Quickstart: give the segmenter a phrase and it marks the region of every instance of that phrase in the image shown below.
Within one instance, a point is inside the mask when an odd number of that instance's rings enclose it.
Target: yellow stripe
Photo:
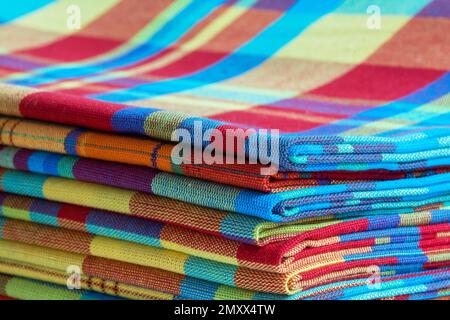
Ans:
[[[108,281],[98,278],[81,275],[81,288],[111,295],[116,296],[116,291],[118,292],[117,296],[130,299],[145,299],[172,300],[174,295],[164,293],[144,288],[137,287],[123,283],[117,283],[112,281]],[[23,277],[31,279],[43,281],[65,286],[67,283],[67,275],[61,271],[45,269],[41,269],[35,266],[30,266],[22,263],[5,261],[0,261],[0,272],[5,274]]]
[[[113,59],[131,50],[155,34],[169,21],[177,14],[190,4],[192,0],[186,0],[184,1],[176,1],[159,15],[159,16],[152,20],[138,33],[128,41],[121,46],[109,52],[72,63],[68,63],[64,65],[65,68],[70,67],[82,67],[86,65],[103,61],[107,59]],[[38,68],[35,72],[29,72],[29,71],[13,74],[3,80],[10,79],[23,79],[33,77],[34,74],[38,74],[40,72]],[[101,3],[104,1],[81,0],[86,1],[90,4],[95,3]],[[88,20],[83,15],[83,24]],[[39,18],[43,21],[46,21],[45,18]],[[48,86],[49,90],[53,88],[52,86]],[[107,1],[119,1],[117,0],[104,0]],[[58,88],[57,84],[54,88]],[[72,0],[65,0],[70,2]],[[67,15],[63,16],[67,18]],[[37,47],[40,45],[34,45]]]
[[[79,30],[67,28],[67,20],[69,16],[66,11],[69,6],[74,4],[78,5],[82,8],[81,17],[82,26],[87,25],[115,5],[119,0],[90,1],[92,0],[63,0],[61,1],[56,1],[42,8],[24,16],[8,24],[0,25],[0,43],[1,45],[0,52],[4,54],[9,52],[29,49],[30,48],[37,48],[56,41],[61,38],[79,31]]]
[[[118,78],[129,77],[142,73],[148,72],[152,70],[164,67],[180,59],[187,54],[199,48],[216,36],[223,30],[246,12],[249,8],[241,7],[232,7],[230,6],[223,14],[212,21],[209,25],[204,28],[192,39],[185,43],[181,44],[179,49],[156,60],[125,71],[109,72],[99,76],[90,77],[83,80],[85,83],[92,82],[100,82]],[[71,82],[70,88],[74,88],[79,86],[81,82]],[[241,0],[240,2],[247,4],[257,2],[253,0]],[[60,88],[60,84],[56,84],[49,88],[53,89]],[[67,84],[64,84],[65,88],[67,88]]]
[[[81,206],[101,208],[107,210],[123,213],[130,213],[129,203],[136,192],[95,184],[88,183],[53,177],[49,177],[43,185],[43,193],[46,198],[67,203],[76,203]]]
[[[180,274],[184,274],[184,262],[188,259],[188,255],[182,253],[156,248],[129,242],[122,241],[104,237],[96,236],[91,243],[91,251],[92,255],[115,260],[156,268],[164,270],[169,270]]]
[[[359,64],[365,60],[387,41],[412,18],[409,17],[391,16],[384,16],[381,30],[371,30],[367,28],[367,17],[363,15],[353,15],[331,14],[321,19],[276,54],[277,58],[290,58],[354,64]]]
[[[91,22],[96,19],[120,1],[116,0],[104,0],[100,1],[84,0],[61,0],[55,2],[36,12],[26,16],[21,19],[14,21],[15,26],[27,27],[31,29],[43,31],[56,34],[65,35],[78,31],[67,28],[67,20],[69,16],[67,12],[67,8],[72,5],[76,5],[80,7],[81,19],[82,28],[86,26]]]
[[[78,266],[81,270],[84,260],[84,256],[77,254],[65,252],[43,247],[38,247],[22,243],[5,240],[0,240],[0,258],[26,262],[31,264],[43,266],[54,269],[66,271],[68,266]]]
[[[185,253],[189,255],[200,257],[206,259],[223,263],[235,265],[239,265],[238,259],[234,257],[227,256],[203,251],[199,249],[195,249],[191,247],[168,241],[161,240],[161,246],[166,249]]]

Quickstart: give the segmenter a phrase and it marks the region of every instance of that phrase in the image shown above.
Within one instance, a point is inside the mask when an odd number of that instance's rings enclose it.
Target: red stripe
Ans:
[[[262,106],[257,106],[247,110],[240,110],[216,114],[208,117],[208,118],[220,121],[233,123],[244,124],[248,127],[271,129],[278,129],[284,132],[299,132],[309,130],[332,122],[337,120],[344,119],[346,115],[329,114],[325,114],[318,112],[309,112],[300,118],[291,115],[293,114],[300,115],[293,109],[264,105]],[[326,117],[328,122],[320,121],[314,121],[314,118],[308,120],[308,117]]]
[[[330,83],[311,91],[312,94],[331,97],[354,99],[362,99],[380,101],[391,101],[407,95],[425,86],[443,75],[445,71],[396,67],[367,65],[363,64],[356,67],[346,74]]]
[[[22,99],[19,110],[23,117],[40,120],[84,127],[109,131],[112,131],[112,117],[114,113],[126,107],[122,105],[94,100],[86,98],[57,93],[45,92],[37,92],[29,95]]]
[[[368,219],[362,219],[358,221],[340,223],[334,226],[330,226],[302,234],[289,240],[268,244],[262,247],[258,247],[251,245],[244,244],[240,245],[237,251],[236,258],[241,261],[260,263],[277,266],[282,264],[288,252],[294,249],[300,243],[308,239],[322,239],[335,236],[341,234],[363,231],[367,230],[368,224]],[[340,244],[344,247],[348,244]]]
[[[71,62],[90,58],[108,52],[126,42],[149,22],[153,19],[172,2],[171,0],[155,1],[127,0],[120,2],[88,25],[76,33],[58,40],[52,43],[33,49],[18,51],[21,53],[38,57],[48,58],[64,62]]]
[[[72,62],[89,58],[105,53],[119,46],[123,41],[108,39],[97,38],[76,35],[75,35],[64,38],[64,39],[42,47],[35,49],[28,50],[19,52],[21,53],[39,57],[47,58],[62,62]]]
[[[64,204],[60,209],[58,212],[58,222],[62,225],[64,225],[64,222],[77,222],[85,226],[88,215],[90,211],[90,209],[88,208],[76,206],[74,205]]]

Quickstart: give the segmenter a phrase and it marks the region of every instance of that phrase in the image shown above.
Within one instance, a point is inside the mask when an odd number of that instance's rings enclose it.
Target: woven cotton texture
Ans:
[[[256,269],[277,272],[285,272],[293,270],[297,260],[320,255],[325,260],[327,252],[339,252],[351,259],[351,255],[358,247],[360,252],[383,251],[440,245],[444,246],[450,242],[450,211],[444,210],[416,214],[406,217],[390,217],[392,224],[390,229],[386,220],[382,230],[373,229],[356,232],[358,228],[362,230],[370,224],[370,220],[346,223],[333,225],[334,233],[328,228],[319,228],[286,241],[281,241],[258,248],[246,244],[209,235],[167,224],[157,223],[118,214],[24,197],[5,194],[0,194],[0,214],[6,217],[70,229],[151,246],[182,252],[203,258]]]
[[[284,222],[307,219],[344,215],[357,215],[361,212],[372,210],[395,210],[401,211],[429,205],[438,205],[448,201],[450,197],[447,193],[450,186],[450,173],[444,172],[422,177],[388,181],[377,181],[334,185],[306,188],[274,194],[266,194],[243,189],[234,188],[183,179],[169,179],[160,185],[161,189],[158,193],[180,200],[189,199],[197,204],[257,217],[276,222]],[[77,187],[83,193],[94,185],[65,179],[28,174],[13,170],[5,170],[1,167],[0,172],[3,190],[10,192],[17,192],[17,180],[30,185],[27,190],[36,189],[33,193],[44,194],[56,193],[65,200],[70,195],[62,195],[61,184],[71,185],[75,188],[69,192],[69,188],[64,189],[73,196]],[[135,192],[131,190],[97,186],[96,191],[114,200],[115,204],[122,202],[121,206],[115,206],[115,211],[125,207],[133,207],[133,200],[147,197],[147,193]],[[7,158],[11,155],[7,152],[0,154],[1,159],[0,166],[14,167]],[[85,196],[80,201],[89,201],[89,197]]]
[[[93,292],[89,290],[69,290],[67,287],[39,281],[31,280],[21,277],[11,276],[4,274],[0,274],[0,294],[12,298],[24,300],[111,300],[116,298],[108,295]]]
[[[216,255],[211,255],[210,259],[201,258],[191,254],[137,244],[100,236],[95,236],[71,230],[54,228],[35,224],[1,218],[2,230],[1,235],[3,239],[23,242],[82,254],[86,254],[165,270],[223,284],[257,291],[292,294],[310,287],[347,277],[367,277],[367,266],[377,265],[392,268],[411,268],[420,270],[447,265],[450,258],[450,251],[447,241],[426,241],[422,244],[401,244],[385,250],[369,249],[364,247],[321,254],[293,261],[294,270],[281,273],[276,273],[258,270],[257,263],[252,264],[252,268],[235,266],[227,263]]]
[[[39,40],[25,44],[18,40],[6,46],[4,82],[20,85],[51,88],[51,93],[22,89],[7,88],[2,113],[80,125],[104,130],[145,135],[164,140],[177,128],[194,129],[194,120],[201,119],[207,128],[222,128],[233,126],[273,127],[283,122],[282,167],[290,170],[335,169],[341,165],[351,168],[358,162],[370,167],[400,166],[404,161],[433,159],[433,151],[438,148],[446,155],[450,143],[448,127],[441,127],[447,117],[448,70],[449,62],[444,53],[449,43],[444,34],[448,23],[444,13],[445,1],[414,1],[408,6],[380,1],[386,15],[390,16],[389,27],[367,44],[360,39],[372,38],[373,30],[359,27],[358,32],[350,32],[366,18],[366,9],[371,3],[334,0],[319,4],[314,1],[288,1],[276,6],[265,2],[244,0],[235,2],[216,0],[205,4],[180,2],[171,5],[163,2],[142,9],[151,12],[146,18],[138,17],[128,29],[116,38],[101,34],[110,25],[116,25],[118,12],[132,22],[133,13],[127,0],[110,8],[110,4],[94,7],[97,15],[89,29],[98,31],[88,38],[92,31],[45,41]],[[151,27],[154,18],[163,14],[171,22],[152,26],[153,31],[146,37],[137,31]],[[28,18],[35,21],[57,9],[49,5]],[[329,35],[337,32],[348,35],[329,42]],[[55,91],[75,93],[77,97],[53,95]],[[317,69],[317,76],[305,81],[305,74]],[[242,34],[243,24],[253,26]],[[103,101],[84,100],[86,96]],[[133,106],[115,104],[111,102],[129,103]],[[204,106],[215,105],[212,111]],[[404,57],[403,51],[413,52]],[[79,50],[71,49],[78,43]],[[427,45],[429,50],[420,50]],[[418,37],[407,37],[412,33]]]
[[[46,190],[40,197],[76,204],[83,204],[101,209],[108,209],[128,214],[185,226],[245,242],[268,243],[282,238],[292,237],[302,232],[338,223],[344,219],[355,217],[362,218],[370,213],[361,212],[338,214],[324,217],[327,221],[319,218],[303,219],[304,224],[297,222],[283,225],[265,222],[262,220],[217,210],[209,210],[199,206],[206,205],[212,208],[233,210],[240,206],[232,199],[228,199],[229,204],[223,205],[231,193],[249,193],[249,191],[230,188],[197,180],[184,178],[176,175],[168,175],[157,171],[149,173],[144,169],[133,166],[131,171],[117,164],[74,158],[43,152],[36,152],[8,147],[0,150],[0,166],[15,169],[25,170],[89,182],[95,182],[125,189],[143,191],[139,193],[134,193],[134,201],[129,203],[130,210],[121,211],[118,207],[101,203],[100,199],[90,201],[81,195],[75,200],[76,190],[86,190],[94,187],[90,184],[78,183],[58,179],[58,184],[70,184],[70,195],[59,190],[59,196],[42,185],[34,185],[28,182],[27,177],[34,177],[34,181],[45,179],[36,175],[26,175],[12,172],[14,183],[5,182],[3,185],[6,191],[35,196],[34,188]],[[124,195],[130,193],[120,189],[104,188],[96,186],[97,193],[101,189],[126,206]],[[430,207],[408,208],[382,211],[382,215],[393,214],[405,214],[429,209]],[[417,174],[418,177],[437,174],[446,171],[434,169]],[[201,205],[194,206],[158,197],[157,195]],[[442,202],[431,207],[437,208],[445,206]],[[175,192],[181,185],[185,193]],[[20,190],[15,184],[23,180]],[[372,229],[376,228],[376,221],[370,224]],[[253,192],[253,197],[262,196]],[[395,183],[405,183],[403,179]],[[210,200],[215,193],[215,201]],[[215,190],[214,194],[205,192]],[[149,209],[143,211],[142,206]],[[369,215],[374,215],[373,210]]]
[[[13,275],[18,274],[56,283],[67,281],[67,276],[64,270],[73,263],[79,263],[82,273],[80,283],[90,289],[121,297],[131,297],[137,299],[151,299],[156,297],[160,299],[256,299],[318,299],[325,298],[330,299],[349,298],[356,295],[361,296],[373,291],[367,284],[367,279],[357,279],[341,281],[317,287],[294,295],[288,296],[269,294],[240,289],[160,270],[117,261],[65,252],[58,250],[32,246],[26,244],[1,240],[0,246],[5,249],[4,255],[9,254],[11,258],[6,260],[0,257],[0,271]],[[442,296],[447,292],[446,288],[448,277],[447,269],[419,272],[412,272],[414,268],[404,269],[403,275],[396,275],[394,270],[383,270],[381,281],[385,287],[377,292],[378,298],[394,296],[399,293],[411,293],[415,294],[424,293]]]
[[[412,300],[444,298],[450,295],[450,42],[450,5],[444,0],[387,1],[383,0],[272,1],[264,0],[171,0],[143,1],[137,0],[77,1],[83,15],[81,28],[69,28],[55,17],[66,11],[66,1],[40,1],[30,5],[0,3],[0,296],[16,299],[215,299],[286,300],[309,299],[369,299]],[[180,163],[173,131],[180,130],[196,138],[184,144],[190,151],[206,150],[215,141],[218,158],[245,159],[247,163]],[[81,291],[67,290],[67,266],[79,266]],[[381,27],[372,26],[367,9],[372,5],[381,8]],[[234,133],[252,128],[241,148],[228,145],[237,139]],[[279,157],[268,164],[255,155],[279,150]],[[374,288],[368,281],[375,267],[381,286]],[[222,141],[207,134],[212,128],[221,133]],[[256,138],[280,145],[253,145]],[[196,160],[194,155],[183,155],[185,160]]]
[[[314,1],[288,1],[278,4],[265,1],[242,0],[238,1],[214,0],[205,4],[200,2],[166,1],[139,5],[141,10],[133,9],[133,0],[86,7],[91,13],[89,27],[65,36],[52,33],[58,26],[44,18],[58,10],[58,5],[49,5],[18,19],[11,16],[5,28],[13,30],[16,24],[25,23],[30,28],[4,33],[2,65],[3,83],[40,88],[3,87],[1,110],[3,114],[71,124],[120,133],[133,133],[168,141],[175,128],[194,129],[194,120],[204,121],[204,127],[223,130],[228,127],[278,128],[283,122],[281,167],[285,170],[302,170],[392,168],[400,169],[403,163],[449,156],[450,134],[447,126],[449,81],[448,39],[445,35],[448,25],[446,1],[416,0],[406,4],[382,1],[329,1],[320,4]],[[378,3],[387,17],[387,27],[374,37],[374,30],[362,27],[367,7]],[[110,32],[119,17],[126,16],[129,23],[121,32]],[[329,37],[337,33],[348,36],[331,41]]]
[[[70,126],[5,117],[0,117],[0,136],[2,144],[32,149],[49,151],[62,154],[76,155],[88,158],[142,166],[210,181],[268,192],[282,191],[315,186],[328,185],[376,180],[384,180],[404,178],[415,174],[412,170],[419,172],[430,167],[445,167],[449,162],[449,158],[444,156],[445,150],[436,150],[434,156],[426,161],[421,160],[407,161],[402,167],[391,167],[387,168],[396,171],[378,170],[362,167],[360,171],[356,172],[342,168],[337,171],[293,172],[281,172],[270,175],[261,175],[261,169],[267,166],[247,164],[209,164],[202,162],[198,165],[193,162],[179,164],[174,162],[172,152],[174,148],[173,144],[150,139],[127,136],[114,135],[97,131],[92,131]],[[146,176],[152,176],[154,170],[136,169],[134,167],[115,165],[124,168],[131,174],[146,172]]]

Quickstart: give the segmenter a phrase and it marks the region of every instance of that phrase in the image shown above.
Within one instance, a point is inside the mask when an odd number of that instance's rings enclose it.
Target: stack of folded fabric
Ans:
[[[19,8],[1,5],[0,9],[0,297],[20,299],[334,299],[433,299],[450,296],[450,70],[449,3],[440,0],[300,1],[237,0],[185,1],[164,0],[52,1],[40,0]],[[200,139],[200,147],[207,149],[215,140],[205,134],[209,128],[224,134],[217,150],[234,159],[232,163],[193,162],[199,144],[182,145],[193,153],[180,163],[175,151],[180,145],[171,138],[177,129]],[[243,164],[227,143],[236,139],[229,133],[255,128],[243,143]],[[70,28],[65,19],[74,1],[81,15],[81,28]],[[254,156],[264,151],[278,156],[269,164]],[[266,148],[251,143],[253,137],[279,143]]]

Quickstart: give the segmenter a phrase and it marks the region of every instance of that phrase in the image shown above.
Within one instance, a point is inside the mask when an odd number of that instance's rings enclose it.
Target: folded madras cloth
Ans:
[[[173,198],[223,210],[235,212],[257,217],[276,222],[284,222],[325,217],[358,215],[362,212],[385,210],[412,210],[418,207],[430,205],[438,205],[449,200],[450,172],[441,173],[433,171],[421,178],[411,178],[387,181],[378,181],[320,186],[312,187],[272,194],[226,186],[189,178],[172,180],[170,176],[161,176],[151,191]],[[105,203],[105,199],[114,199],[114,202],[107,202],[117,210],[129,210],[134,202],[142,203],[141,198],[152,197],[149,194],[130,190],[107,187],[97,184],[91,184],[59,178],[31,174],[15,170],[8,170],[3,168],[16,168],[10,149],[2,149],[0,153],[0,180],[2,190],[17,193],[17,189],[35,194],[54,195],[59,199],[50,199],[66,202],[78,192],[78,201],[85,201],[87,206],[96,207]],[[53,174],[58,174],[59,158],[52,158],[46,167],[45,157],[41,157],[35,162],[31,161],[27,167],[38,167],[43,160],[44,167],[51,168]],[[86,189],[93,189],[93,194],[86,195]],[[95,197],[99,198],[92,205],[90,201]],[[19,163],[19,168],[23,169],[24,165]]]
[[[282,273],[289,272],[295,269],[301,259],[309,260],[312,266],[316,256],[329,262],[332,255],[340,254],[350,260],[353,253],[386,252],[391,250],[445,246],[450,244],[450,211],[444,210],[415,214],[408,217],[408,226],[398,226],[399,217],[390,217],[389,220],[393,222],[389,229],[388,220],[382,225],[383,229],[357,232],[358,223],[349,224],[348,228],[339,230],[338,226],[334,225],[336,235],[327,234],[330,228],[319,228],[315,230],[316,239],[311,239],[304,235],[260,247],[201,233],[173,225],[97,210],[4,193],[0,193],[0,215],[8,218],[74,230],[150,246],[177,251],[202,258],[215,260],[229,264],[260,270]],[[3,230],[10,230],[5,224]]]
[[[371,231],[375,234],[385,229],[447,222],[448,210],[448,204],[403,210],[392,212],[387,211],[371,212],[361,212],[359,217],[321,221],[307,221],[303,223],[296,222],[283,224],[269,222],[256,218],[204,208],[164,198],[155,197],[150,195],[142,195],[129,202],[123,199],[124,190],[112,195],[100,186],[78,182],[68,183],[72,180],[59,179],[55,182],[64,187],[55,192],[49,192],[48,187],[43,194],[43,187],[35,188],[35,184],[29,182],[47,178],[40,176],[21,173],[13,171],[9,189],[6,183],[0,186],[5,190],[17,196],[9,196],[2,191],[1,203],[5,210],[12,208],[16,214],[30,212],[30,217],[36,216],[33,220],[41,222],[47,220],[38,218],[42,216],[52,216],[64,212],[82,216],[94,212],[98,214],[113,216],[120,221],[128,223],[139,220],[129,218],[142,218],[150,221],[133,222],[135,225],[160,225],[159,229],[164,225],[174,225],[204,233],[259,246],[284,242],[294,244],[303,241],[310,241],[346,235],[339,240],[351,239],[353,233],[367,232]],[[78,208],[67,204],[85,206],[113,211],[125,215],[126,217],[101,210],[91,210],[87,208]],[[22,195],[62,202],[39,201],[16,195]],[[115,224],[115,227],[129,228]]]
[[[167,142],[163,142],[146,138],[112,134],[53,123],[0,116],[0,142],[5,145],[79,156],[88,158],[141,166],[215,182],[268,192],[277,192],[319,185],[398,179],[419,174],[426,169],[437,167],[447,167],[450,162],[450,149],[440,149],[429,152],[427,161],[416,157],[412,153],[403,155],[405,160],[400,166],[390,164],[386,164],[385,169],[371,169],[366,164],[349,162],[336,167],[334,171],[294,172],[276,172],[272,174],[262,173],[263,168],[267,170],[267,166],[249,164],[229,163],[207,163],[203,160],[198,164],[193,160],[188,162],[182,161],[180,157],[172,153],[176,146]],[[126,165],[131,172],[142,171],[154,172],[154,170],[135,169]],[[350,171],[347,165],[351,165],[354,171]]]
[[[313,288],[291,296],[271,294],[241,289],[219,284],[148,267],[144,267],[128,263],[72,253],[15,242],[1,240],[0,245],[2,249],[0,260],[0,272],[66,285],[68,276],[67,272],[69,268],[77,267],[79,271],[78,284],[83,287],[121,297],[144,299],[158,297],[162,299],[247,299],[259,300],[263,299],[280,300],[305,299],[338,299],[342,298],[367,299],[370,293],[379,298],[390,298],[401,294],[402,298],[406,295],[424,294],[435,297],[443,296],[448,293],[450,274],[449,269],[444,268],[430,271],[418,271],[413,268],[404,269],[402,275],[396,275],[396,270],[386,270],[380,271],[375,283],[369,282],[367,278],[342,280]]]
[[[79,8],[86,16],[79,28],[68,28],[66,24],[48,18],[62,13],[70,3],[65,1],[34,6],[20,11],[2,10],[0,71],[2,78],[0,113],[6,116],[22,117],[110,132],[118,135],[133,134],[152,138],[156,141],[170,141],[174,130],[183,129],[195,136],[199,124],[202,135],[208,129],[217,129],[229,140],[226,129],[277,129],[281,131],[278,163],[281,172],[335,170],[402,169],[410,162],[427,167],[430,161],[448,164],[450,142],[448,93],[450,84],[448,49],[448,3],[438,0],[414,0],[407,3],[380,0],[370,1],[332,0],[322,3],[313,0],[274,2],[260,0],[154,1],[144,4],[125,0],[95,4],[80,0]],[[48,139],[56,136],[65,139],[70,132],[68,147],[79,147],[79,139],[94,139],[89,133],[67,129],[66,132],[41,132]],[[259,152],[249,140],[254,136],[274,141],[276,132],[258,130],[245,139],[245,154],[250,158]],[[383,13],[378,26],[367,13],[369,7]],[[109,147],[110,140],[97,140],[90,153]],[[135,155],[141,153],[142,144],[128,145]],[[126,29],[117,19],[126,19]]]
[[[391,167],[397,171],[387,170],[365,170],[364,166],[360,168],[365,171],[347,171],[281,172],[270,175],[260,173],[262,165],[238,164],[176,163],[172,155],[173,145],[158,141],[128,136],[121,136],[92,131],[87,131],[79,128],[14,118],[0,117],[0,133],[1,143],[10,146],[18,146],[38,150],[43,150],[63,154],[76,155],[92,159],[107,160],[112,162],[137,165],[224,184],[268,192],[277,192],[313,186],[379,180],[387,180],[398,179],[421,174],[425,169],[448,166],[450,158],[444,156],[441,151],[436,151],[436,158],[432,158],[426,161],[409,161],[404,163],[401,168]],[[135,174],[139,172],[147,172],[146,175],[154,175],[159,171],[124,165],[116,165],[115,169],[124,168],[131,174]],[[105,165],[96,165],[97,161],[92,162],[86,161],[85,165],[92,166],[91,171],[105,169]]]
[[[391,172],[391,175],[385,173],[385,179],[378,180],[374,177],[364,176],[368,172],[363,172],[361,180],[324,180],[319,184],[308,179],[304,180],[308,185],[303,186],[304,191],[286,191],[273,195],[264,195],[259,192],[241,188],[229,187],[219,184],[180,176],[138,166],[76,157],[20,148],[0,146],[0,164],[5,168],[26,170],[34,172],[92,182],[154,194],[223,210],[233,210],[240,213],[252,214],[238,203],[232,207],[231,202],[238,202],[240,198],[247,198],[251,201],[256,198],[260,199],[269,206],[269,201],[292,201],[300,197],[303,192],[310,201],[319,200],[313,195],[333,195],[335,201],[348,199],[369,198],[375,198],[375,196],[355,193],[365,191],[374,193],[383,190],[398,189],[398,185],[407,184],[420,177],[435,176],[450,172],[450,166],[436,167],[427,169],[398,172]],[[226,206],[220,204],[228,196],[230,204]],[[180,193],[177,189],[184,185],[186,190]],[[219,200],[211,201],[211,196],[216,196]],[[215,191],[206,194],[205,190]]]
[[[117,299],[116,297],[100,293],[93,292],[89,290],[71,290],[66,287],[49,282],[38,281],[19,276],[13,276],[0,273],[0,294],[9,298],[23,300],[113,300]]]
[[[81,204],[102,209],[108,209],[134,215],[142,216],[168,223],[179,224],[205,232],[217,234],[247,242],[261,244],[294,236],[301,232],[338,223],[343,219],[376,215],[403,214],[426,209],[430,201],[422,202],[422,207],[407,207],[388,210],[384,209],[385,205],[374,203],[371,211],[361,211],[351,212],[350,208],[346,207],[347,211],[332,214],[332,210],[324,211],[328,215],[301,219],[288,224],[275,224],[253,217],[235,214],[229,211],[244,212],[239,204],[241,196],[236,194],[250,195],[252,199],[271,198],[272,196],[246,190],[234,188],[170,174],[107,162],[59,155],[45,152],[38,152],[10,147],[0,148],[0,167],[23,170],[89,182],[95,182],[119,188],[107,188],[97,185],[52,178],[43,183],[44,177],[12,171],[3,172],[3,187],[6,191],[28,195],[35,195],[33,188],[45,191],[36,196],[70,203]],[[391,184],[402,184],[419,181],[413,176],[434,178],[441,177],[440,173],[448,173],[443,169],[434,169],[412,175],[407,179],[394,180]],[[100,197],[115,198],[114,203],[106,203]],[[432,207],[436,208],[446,206],[441,202],[432,202]],[[60,188],[55,193],[50,186],[56,182]],[[89,198],[84,193],[88,188],[94,190]],[[357,189],[357,184],[344,186],[349,189]],[[220,210],[212,210],[199,206],[205,206]],[[373,182],[365,185],[370,189]],[[371,227],[376,228],[375,220]],[[320,191],[323,187],[314,187]],[[167,198],[187,202],[174,201]],[[129,190],[141,191],[134,193]],[[321,197],[325,201],[325,194]],[[360,183],[359,188],[364,190]],[[80,196],[75,197],[78,191]],[[335,190],[340,187],[335,185]]]
[[[66,10],[68,2],[41,4],[19,11],[2,10],[0,69],[0,128],[1,158],[0,184],[2,196],[1,240],[10,257],[12,242],[122,263],[165,270],[179,276],[212,282],[233,288],[292,297],[312,290],[309,298],[326,294],[355,299],[436,298],[446,294],[448,269],[438,277],[420,274],[449,266],[448,217],[450,138],[448,93],[450,88],[448,49],[446,4],[440,1],[415,0],[404,4],[381,1],[330,1],[323,5],[311,0],[275,4],[256,0],[192,2],[163,0],[137,6],[133,0],[98,3],[79,2],[80,11],[89,13],[80,29],[48,22],[50,17]],[[203,136],[201,147],[209,148],[208,129],[217,129],[225,141],[219,145],[227,155],[235,156],[235,148],[227,149],[227,142],[235,140],[235,132],[254,129],[240,151],[251,160],[267,148],[251,144],[254,137],[270,143],[270,150],[279,149],[275,173],[266,165],[179,164],[172,155],[175,145],[171,138],[176,129],[187,131],[193,137]],[[368,291],[363,279],[372,265],[377,265],[384,274],[412,275],[406,283],[395,278],[395,290]],[[65,269],[49,270],[47,265],[30,266],[17,257],[17,261],[5,262],[5,269],[19,271],[26,267],[30,274],[60,282]],[[103,279],[120,283],[123,297],[164,297],[155,292],[142,291],[116,279]],[[368,6],[383,11],[382,28],[369,26]],[[117,18],[132,20],[127,30],[117,26]],[[353,282],[349,293],[342,281]],[[333,290],[320,291],[323,286],[332,286]],[[281,129],[279,134],[263,129]]]
[[[436,239],[425,241],[369,247],[356,247],[352,249],[337,250],[324,253],[320,253],[291,261],[289,269],[276,272],[266,271],[260,267],[260,262],[252,262],[245,267],[214,253],[204,257],[194,255],[204,248],[184,252],[155,247],[72,230],[52,227],[17,220],[1,218],[1,238],[5,240],[18,241],[25,243],[121,261],[165,270],[209,281],[251,290],[284,294],[293,294],[312,287],[338,280],[344,277],[367,277],[367,267],[375,265],[390,268],[419,268],[420,271],[450,265],[450,249],[449,238]]]

